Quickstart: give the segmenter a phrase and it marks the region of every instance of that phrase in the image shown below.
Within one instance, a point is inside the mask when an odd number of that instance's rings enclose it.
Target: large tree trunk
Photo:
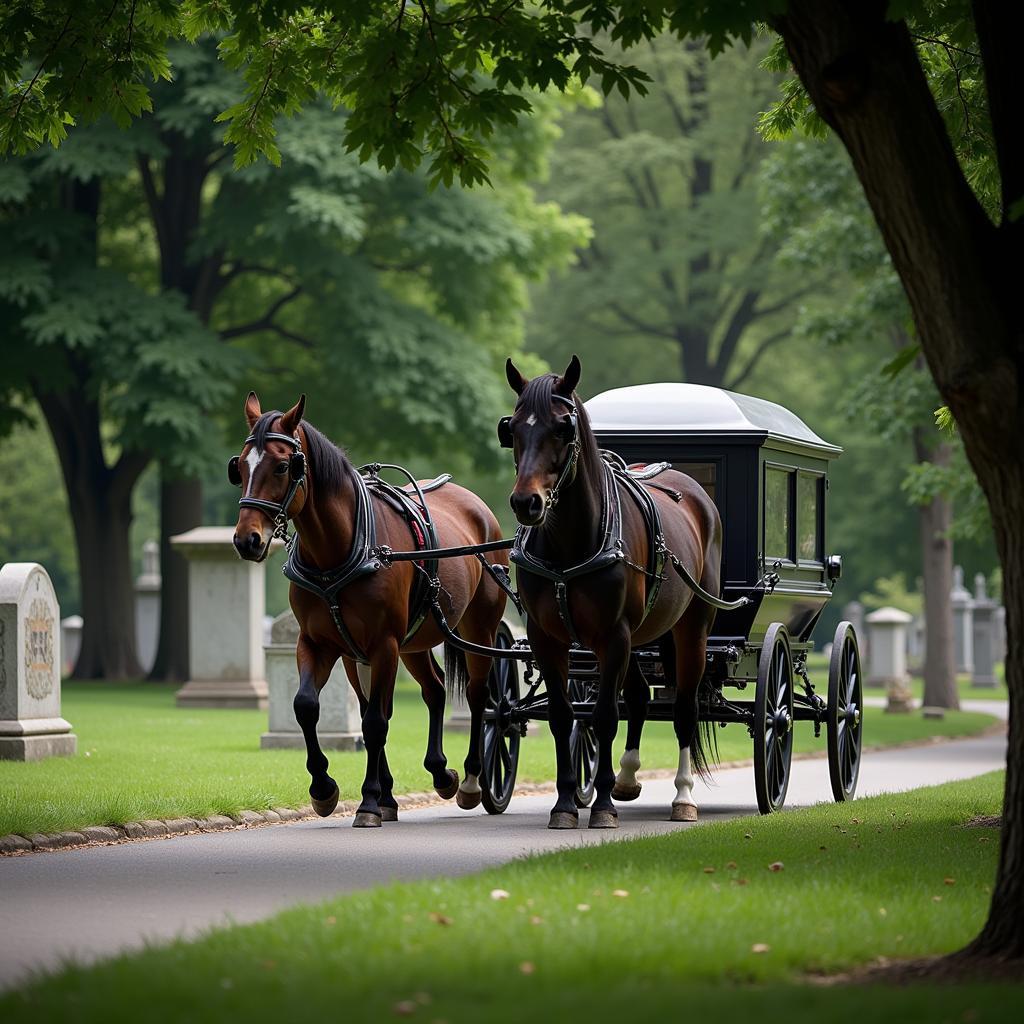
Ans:
[[[164,472],[161,477],[160,492],[160,509],[161,601],[159,643],[156,657],[149,675],[149,679],[184,681],[189,677],[188,577],[187,561],[170,543],[170,537],[199,525],[202,521],[202,499],[201,486],[198,480],[175,477]]]
[[[1024,350],[1024,324],[1020,316],[1019,287],[1024,221],[992,225],[966,182],[904,23],[886,21],[887,3],[861,0],[791,0],[787,13],[773,21],[816,108],[847,148],[909,299],[925,357],[940,392],[957,420],[968,457],[988,500],[1003,570],[1009,644],[1006,662],[1010,725],[1000,862],[987,923],[969,952],[1004,957],[1024,957],[1024,652],[1024,472],[1021,355]],[[1020,98],[1022,87],[1015,51],[1024,23],[1022,4],[975,3],[975,18],[984,59],[1006,207],[1024,192],[1024,164],[1011,97]]]
[[[924,706],[959,709],[959,696],[956,681],[952,601],[951,603],[953,548],[950,533],[952,525],[952,504],[948,497],[937,495],[919,508],[926,645],[924,668]],[[950,445],[943,443],[930,451],[920,428],[914,428],[915,451],[918,462],[931,462],[938,465],[948,465],[951,457]]]

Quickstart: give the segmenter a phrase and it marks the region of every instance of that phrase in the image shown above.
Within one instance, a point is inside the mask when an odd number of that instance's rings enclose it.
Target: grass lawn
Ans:
[[[121,824],[125,821],[206,815],[308,804],[304,751],[259,750],[259,737],[267,728],[266,712],[238,710],[185,710],[174,707],[174,687],[154,684],[65,683],[63,709],[79,738],[79,755],[30,764],[0,761],[0,834],[50,832],[96,824]],[[430,778],[421,766],[426,740],[426,712],[414,684],[400,684],[389,737],[388,755],[399,793],[429,790]],[[866,743],[881,746],[933,735],[958,736],[981,732],[993,719],[973,713],[950,713],[942,721],[926,721],[918,715],[892,716],[870,707],[866,712]],[[521,747],[520,780],[544,782],[554,776],[554,748],[545,723],[534,723]],[[675,769],[678,749],[670,723],[649,723],[641,748],[644,768]],[[365,762],[363,753],[328,753],[333,777],[338,781],[343,799],[358,798]],[[752,745],[744,729],[736,725],[718,732],[722,760],[750,758]],[[450,731],[445,740],[449,762],[461,772],[468,737]],[[811,728],[797,726],[796,750],[825,750],[825,735],[815,741]],[[617,752],[624,740],[624,729],[619,731]]]
[[[808,973],[845,971],[884,958],[913,957],[952,951],[970,939],[984,919],[998,848],[996,830],[962,827],[974,815],[999,813],[1003,775],[995,773],[970,781],[839,805],[827,804],[764,818],[736,819],[662,835],[524,859],[477,876],[392,885],[289,911],[260,924],[218,931],[197,942],[144,951],[91,969],[72,969],[0,998],[0,1020],[14,1021],[278,1021],[296,1018],[380,1021],[404,1014],[426,1022],[511,1022],[575,1019],[596,1022],[704,1020],[791,1024],[898,1021],[972,1022],[1022,1019],[1024,987],[1004,985],[886,987],[809,985]]]

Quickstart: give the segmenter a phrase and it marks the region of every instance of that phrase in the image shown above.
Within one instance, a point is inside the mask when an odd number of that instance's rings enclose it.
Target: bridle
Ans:
[[[275,440],[290,445],[293,449],[289,462],[290,485],[283,500],[279,503],[260,498],[243,495],[238,503],[241,508],[253,508],[266,514],[272,521],[274,527],[271,538],[280,537],[287,542],[288,538],[287,532],[288,510],[300,486],[305,490],[306,470],[306,460],[299,437],[276,432],[267,432],[266,440]],[[228,463],[228,478],[230,483],[241,487],[240,456],[233,456]],[[255,435],[249,435],[243,446],[254,444],[256,440]]]
[[[581,445],[579,434],[578,416],[575,403],[571,398],[556,394],[551,394],[552,400],[561,402],[570,408],[569,423],[573,434],[567,443],[567,454],[554,487],[550,490],[545,502],[545,510],[555,507],[558,503],[560,489],[573,481],[575,477]],[[514,438],[511,427],[511,415],[499,419],[497,430],[498,437],[501,447],[510,449],[514,448]]]

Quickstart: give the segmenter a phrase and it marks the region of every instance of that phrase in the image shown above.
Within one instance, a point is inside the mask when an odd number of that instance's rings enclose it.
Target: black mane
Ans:
[[[300,422],[306,438],[305,453],[309,463],[311,473],[317,487],[324,496],[330,496],[340,491],[351,466],[346,453],[306,420]],[[262,414],[252,430],[255,445],[258,450],[263,450],[273,423],[283,415],[282,411],[274,410]]]
[[[561,379],[558,374],[550,373],[535,377],[527,383],[517,403],[516,409],[533,415],[538,423],[548,424],[553,423],[553,413],[552,408],[555,383]],[[600,461],[600,451],[585,408],[578,395],[573,391],[572,400],[576,410],[578,436],[580,443],[580,457],[587,480],[599,481]]]

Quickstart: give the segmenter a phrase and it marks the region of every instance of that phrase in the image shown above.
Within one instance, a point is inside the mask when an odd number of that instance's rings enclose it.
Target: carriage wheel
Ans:
[[[570,753],[577,782],[574,800],[578,807],[587,807],[594,797],[598,755],[598,741],[590,719],[585,720],[574,720],[570,738]],[[585,702],[593,706],[594,700],[593,688],[585,682],[570,679],[568,688],[570,701],[575,704]]]
[[[521,738],[520,727],[511,719],[510,712],[520,699],[520,684],[518,662],[511,658],[494,658],[488,680],[488,696],[484,715],[482,745],[482,804],[489,814],[499,814],[506,811],[515,787]],[[495,637],[495,647],[506,650],[511,648],[513,640],[509,627],[501,621]]]
[[[835,633],[829,669],[828,696],[826,716],[829,771],[831,785],[835,801],[842,802],[853,798],[858,780],[862,743],[862,683],[859,650],[853,625],[844,621],[839,624]]]
[[[753,721],[755,790],[760,813],[767,814],[781,809],[784,803],[789,779],[793,741],[793,670],[789,639],[785,626],[775,622],[768,629],[759,659]]]

